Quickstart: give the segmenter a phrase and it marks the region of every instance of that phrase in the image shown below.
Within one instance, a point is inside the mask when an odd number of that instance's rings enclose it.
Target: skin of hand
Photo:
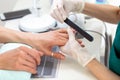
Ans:
[[[97,59],[94,59],[90,61],[86,66],[89,71],[98,79],[96,80],[120,80],[120,76],[115,74],[114,72],[110,71],[107,67],[100,63]],[[104,73],[104,74],[103,75],[103,73]],[[108,76],[109,76],[109,77],[108,78]]]
[[[118,13],[119,17],[120,19],[120,9]]]
[[[9,43],[13,42],[26,44],[34,48],[43,52],[44,54],[45,52],[45,55],[51,56],[52,52],[52,50],[51,50],[53,46],[61,46],[65,45],[65,44],[68,40],[68,34],[66,29],[60,29],[56,30],[43,33],[37,33],[23,32],[10,29],[0,26],[0,33],[1,31],[0,38],[0,42],[3,43]],[[57,58],[62,59],[65,57],[61,54],[55,54],[54,57]]]
[[[120,20],[120,15],[119,14],[120,8],[117,6],[115,6],[107,4],[99,5],[101,4],[97,4],[87,3],[86,1],[84,9],[82,12],[83,13],[90,16],[95,17],[103,21],[111,23],[118,24]]]
[[[30,33],[28,34],[29,38],[28,42],[27,40],[27,44],[28,44],[33,47],[37,49],[38,50],[42,51],[44,54],[44,55],[51,56],[52,52],[53,45],[54,46],[61,46],[65,45],[65,44],[68,40],[68,34],[66,29],[60,29],[56,30],[43,33],[38,34],[34,33]],[[58,59],[64,59],[65,57],[65,56],[61,54],[57,54],[60,52],[56,52],[56,54],[54,51],[54,56],[52,56]]]
[[[63,23],[66,18],[70,12],[81,12],[82,10],[83,4],[84,6],[83,0],[53,0],[53,3],[51,11],[51,16],[62,23]]]
[[[29,72],[33,74],[37,73],[36,68],[37,65],[39,65],[41,60],[40,57],[41,55],[42,57],[43,53],[34,49],[25,47],[24,46],[20,46],[22,47],[19,47],[15,49],[7,51],[0,55],[0,69],[7,70],[12,70],[25,71]]]

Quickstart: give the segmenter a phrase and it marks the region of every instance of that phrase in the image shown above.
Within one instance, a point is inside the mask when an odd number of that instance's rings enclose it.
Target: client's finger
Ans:
[[[58,29],[58,32],[62,33],[66,33],[67,35],[67,32],[68,34],[67,29]]]
[[[63,60],[65,57],[64,55],[58,52],[53,52],[50,50],[44,50],[45,54],[45,55],[54,57],[55,58]]]
[[[63,38],[69,39],[69,35],[68,34],[60,33],[60,37]]]
[[[58,52],[54,52],[53,54],[52,52],[52,57],[63,60],[64,58],[65,60],[65,56],[62,54]]]

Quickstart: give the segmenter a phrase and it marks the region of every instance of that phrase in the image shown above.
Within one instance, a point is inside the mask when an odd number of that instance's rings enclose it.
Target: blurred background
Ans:
[[[12,10],[15,5],[17,1],[18,0],[0,0],[0,13],[11,11],[12,11]],[[0,25],[1,25],[5,24],[3,22],[2,23],[0,19]]]
[[[18,0],[0,0],[0,13],[8,11],[11,11],[12,10],[14,6],[17,1]]]

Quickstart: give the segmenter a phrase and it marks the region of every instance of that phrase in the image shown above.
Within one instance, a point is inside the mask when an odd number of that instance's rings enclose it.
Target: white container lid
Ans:
[[[54,19],[49,15],[45,15],[38,17],[34,15],[30,14],[31,15],[28,15],[24,17],[20,20],[19,27],[20,29],[26,32],[35,32],[35,33],[39,32],[43,32],[49,30],[51,28],[55,27],[56,23],[55,19]]]

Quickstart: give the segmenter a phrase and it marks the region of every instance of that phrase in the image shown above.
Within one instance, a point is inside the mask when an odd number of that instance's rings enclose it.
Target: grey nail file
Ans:
[[[71,19],[66,18],[66,20],[64,20],[64,22],[77,31],[88,40],[91,41],[93,41],[93,37],[89,34],[83,30],[77,25],[70,20]]]

